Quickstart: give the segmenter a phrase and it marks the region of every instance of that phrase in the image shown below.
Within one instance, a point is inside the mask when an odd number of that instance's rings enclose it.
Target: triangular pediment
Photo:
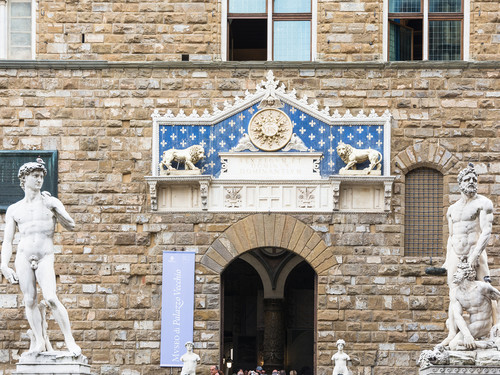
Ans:
[[[384,122],[392,116],[387,109],[383,114],[379,115],[373,110],[367,115],[362,111],[358,112],[355,116],[347,109],[342,115],[337,108],[332,114],[329,107],[320,108],[319,104],[316,99],[311,103],[306,95],[299,97],[295,89],[287,90],[284,84],[276,80],[271,69],[266,76],[266,80],[257,84],[255,92],[251,93],[247,90],[244,97],[235,96],[232,102],[224,101],[222,110],[217,104],[213,106],[212,113],[207,110],[200,114],[195,108],[190,114],[186,114],[182,108],[176,115],[169,109],[165,114],[161,115],[159,110],[155,110],[152,117],[155,121],[163,124],[180,125],[184,124],[197,125],[214,125],[246,110],[257,103],[261,103],[264,99],[275,98],[329,125],[338,125],[356,123],[362,124],[377,121]]]

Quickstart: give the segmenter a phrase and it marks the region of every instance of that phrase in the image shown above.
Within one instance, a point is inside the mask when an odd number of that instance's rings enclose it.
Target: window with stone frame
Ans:
[[[35,32],[34,21],[35,17],[34,12],[35,3],[31,0],[0,0],[0,59],[25,60],[34,58],[34,30]]]
[[[443,194],[443,177],[442,173],[434,169],[428,168],[419,168],[408,172],[405,178],[405,237],[404,241],[405,249],[405,256],[421,256],[430,257],[443,256],[443,227],[444,219]]]
[[[464,0],[389,0],[388,19],[388,61],[429,60],[459,60],[463,58],[464,12]]]
[[[226,50],[221,53],[226,56],[228,61],[264,61],[268,60],[281,61],[310,61],[312,57],[313,34],[312,9],[314,0],[227,0],[227,41]]]

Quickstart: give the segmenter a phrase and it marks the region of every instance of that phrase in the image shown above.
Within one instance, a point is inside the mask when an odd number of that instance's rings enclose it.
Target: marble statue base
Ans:
[[[476,366],[468,365],[470,366],[438,365],[433,365],[435,366],[428,367],[419,371],[419,375],[425,375],[462,374],[476,374],[483,375],[481,374],[496,375],[500,375],[500,366]]]
[[[500,351],[493,349],[479,349],[471,351],[446,351],[449,355],[449,364],[444,365],[440,364],[432,365],[425,368],[421,368],[419,374],[422,375],[447,374],[479,374],[500,375]]]
[[[47,375],[52,374],[62,374],[71,375],[90,374],[90,366],[86,357],[82,355],[75,357],[68,352],[56,351],[51,352],[35,353],[25,353],[21,355],[14,375],[24,375],[43,374]]]

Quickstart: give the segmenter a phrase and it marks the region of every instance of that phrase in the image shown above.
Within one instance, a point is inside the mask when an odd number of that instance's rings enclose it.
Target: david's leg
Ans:
[[[64,306],[57,297],[56,292],[56,281],[54,269],[54,255],[52,254],[44,257],[39,263],[36,272],[36,277],[42,291],[43,297],[50,307],[53,315],[59,325],[64,336],[66,345],[69,352],[76,356],[81,355],[81,348],[76,343],[72,335],[68,313]]]
[[[17,273],[19,278],[19,282],[20,288],[23,294],[23,298],[25,305],[27,319],[34,337],[34,345],[30,345],[30,352],[42,352],[46,350],[45,343],[43,338],[42,319],[37,302],[37,294],[35,274],[30,264],[23,254],[19,254],[16,258],[15,264]]]

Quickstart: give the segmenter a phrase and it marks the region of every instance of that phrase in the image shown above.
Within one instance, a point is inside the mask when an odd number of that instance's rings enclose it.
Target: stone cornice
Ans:
[[[0,69],[45,69],[70,70],[129,69],[182,69],[195,70],[200,69],[204,70],[235,69],[299,69],[304,70],[327,69],[416,69],[426,70],[431,69],[500,69],[500,61],[419,61],[397,62],[285,62],[270,61],[257,62],[191,62],[169,61],[139,62],[115,62],[99,60],[5,60],[0,60]]]

